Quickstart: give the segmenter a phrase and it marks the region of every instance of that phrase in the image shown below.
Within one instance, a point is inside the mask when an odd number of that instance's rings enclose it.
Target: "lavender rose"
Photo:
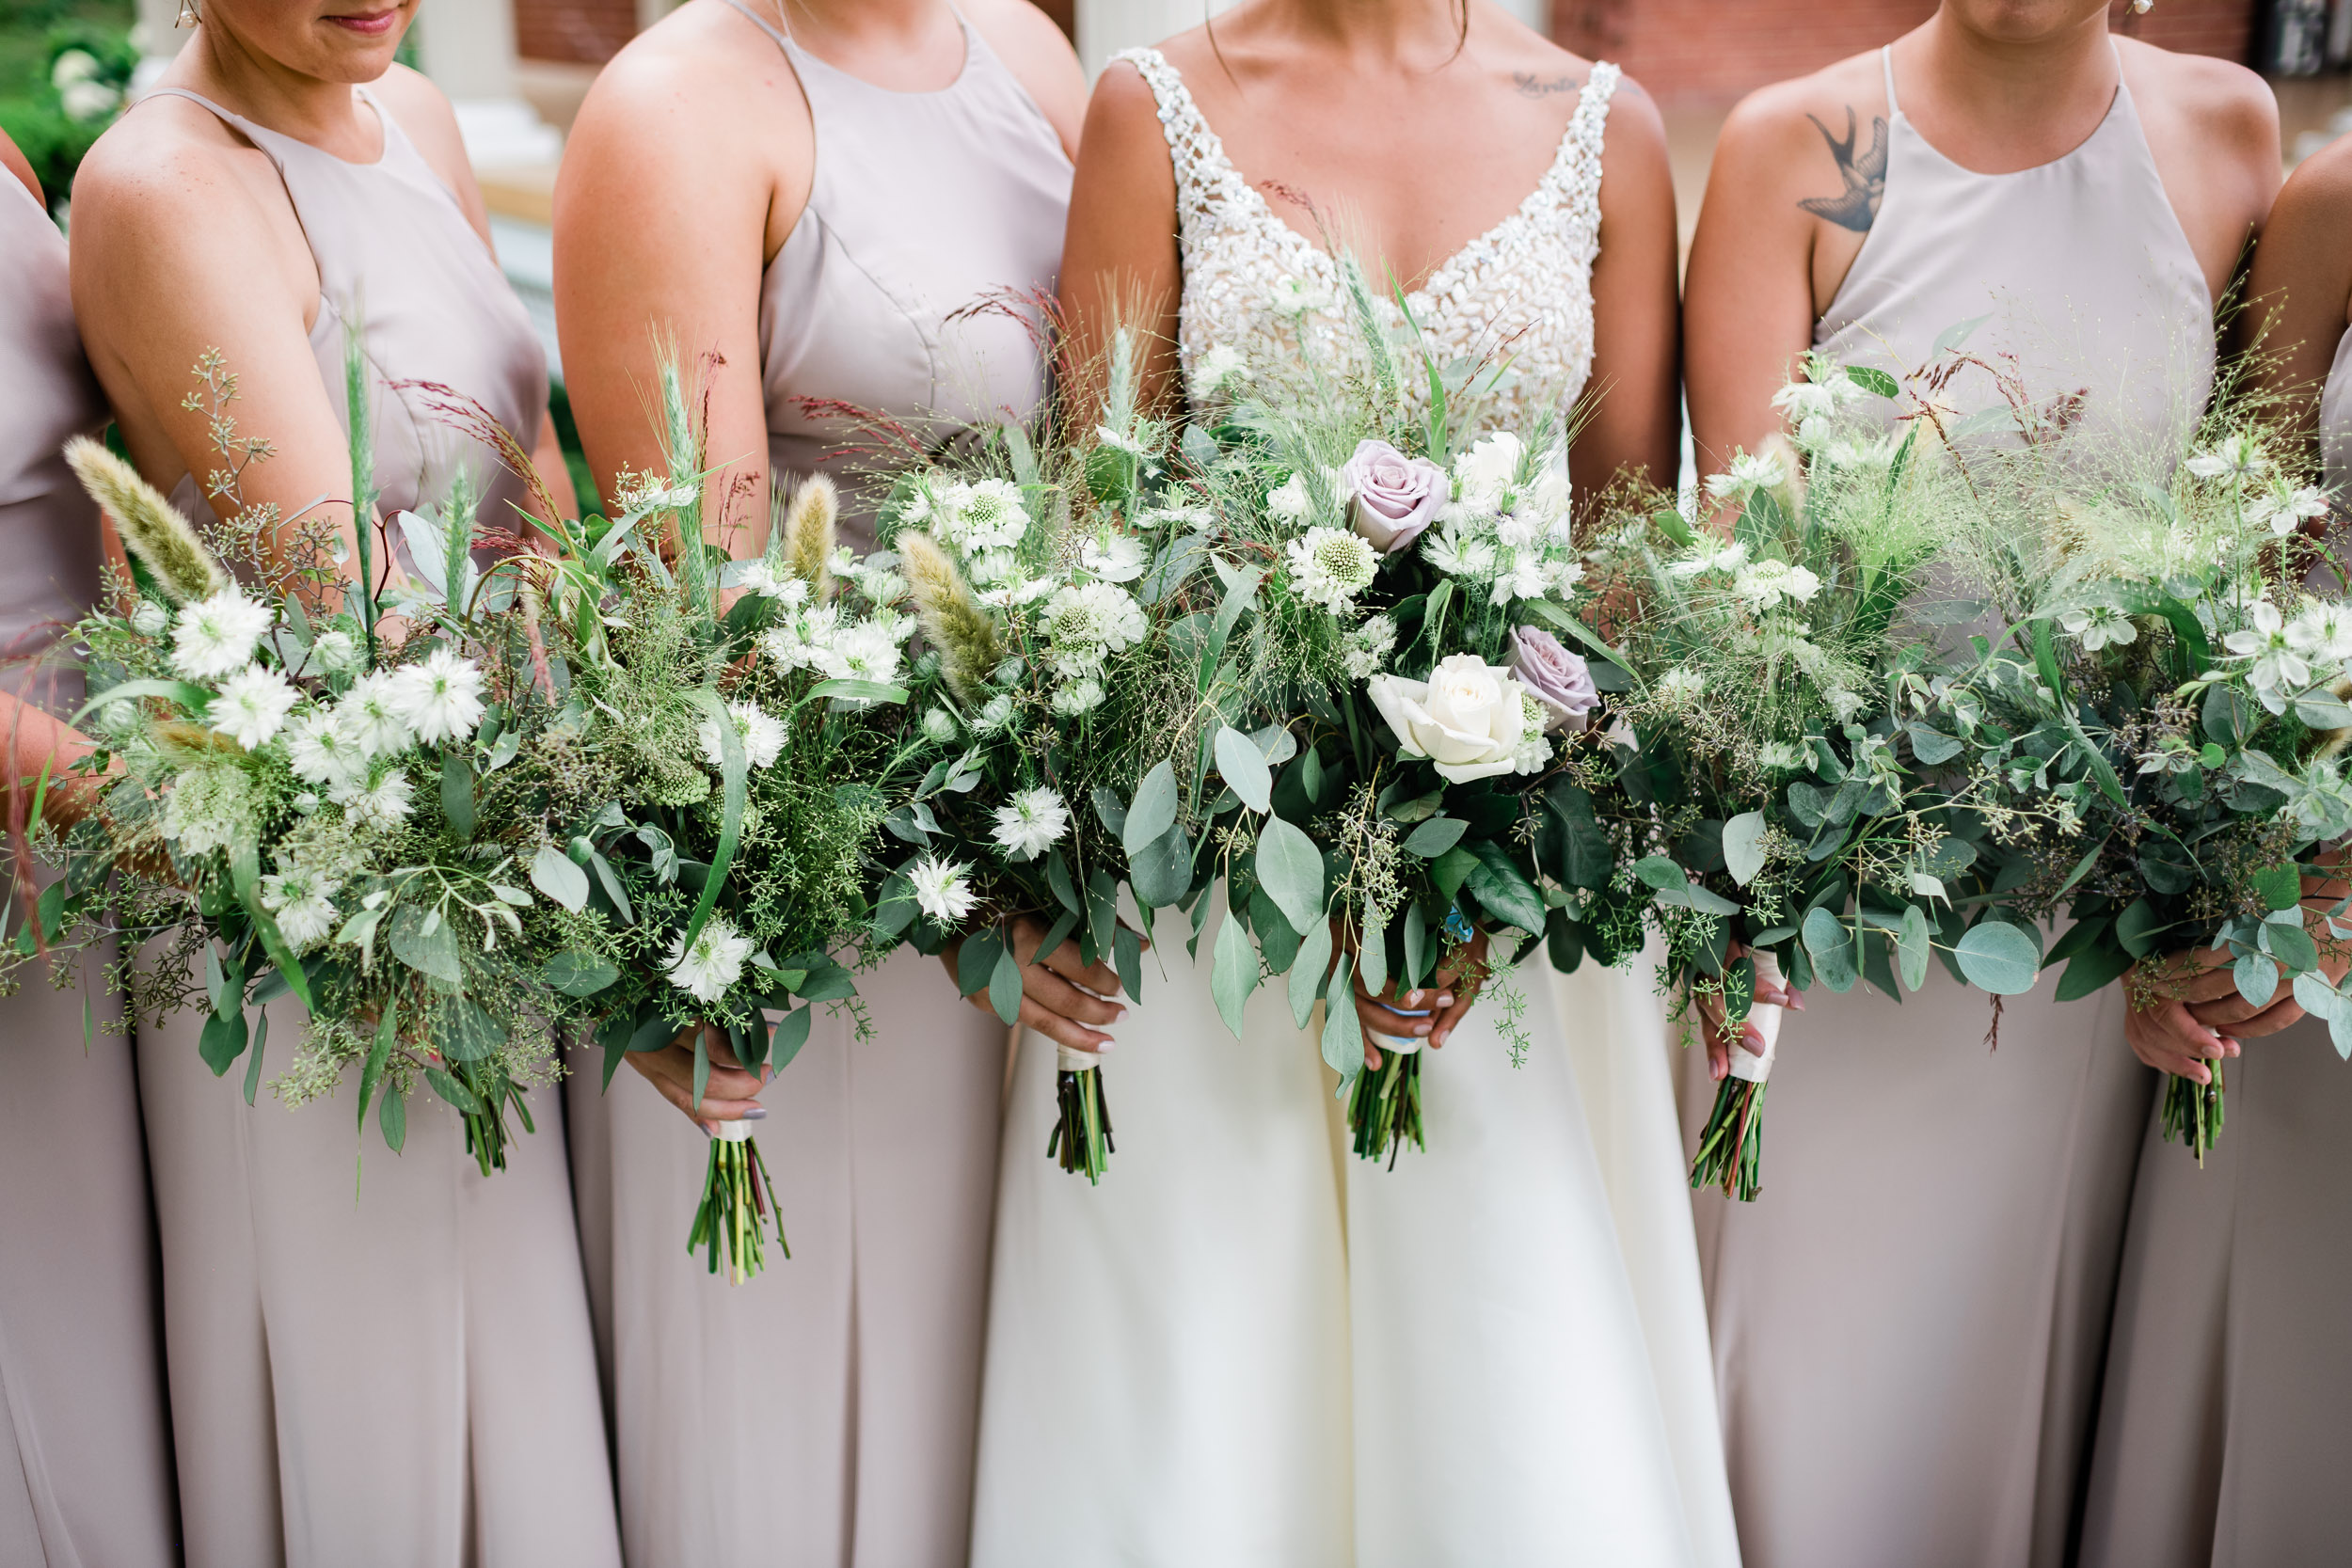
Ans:
[[[1356,531],[1383,553],[1396,553],[1408,547],[1432,521],[1452,492],[1447,471],[1425,458],[1408,458],[1385,441],[1364,438],[1341,471],[1341,483],[1353,494],[1352,524]]]
[[[1510,668],[1522,686],[1542,705],[1549,716],[1546,732],[1585,728],[1589,713],[1598,705],[1598,694],[1584,658],[1567,650],[1550,634],[1541,629],[1522,626],[1513,630],[1513,653]]]

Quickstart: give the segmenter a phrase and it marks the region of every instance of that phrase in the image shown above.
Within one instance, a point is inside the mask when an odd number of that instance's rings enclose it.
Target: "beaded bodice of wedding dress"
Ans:
[[[1443,261],[1406,301],[1441,366],[1507,366],[1480,411],[1498,427],[1530,432],[1548,415],[1565,417],[1589,379],[1595,349],[1591,270],[1598,245],[1601,159],[1607,112],[1621,72],[1613,63],[1596,62],[1550,166],[1518,208]],[[1153,92],[1174,167],[1184,277],[1179,341],[1187,391],[1197,402],[1215,388],[1201,384],[1222,368],[1208,360],[1212,349],[1234,350],[1255,376],[1281,381],[1303,374],[1302,360],[1342,376],[1369,368],[1367,353],[1332,257],[1278,214],[1263,193],[1234,166],[1177,71],[1157,49],[1124,52]],[[1374,308],[1391,337],[1406,330],[1404,312],[1391,295],[1376,293]],[[1409,373],[1403,378],[1407,400],[1426,404],[1426,379]]]

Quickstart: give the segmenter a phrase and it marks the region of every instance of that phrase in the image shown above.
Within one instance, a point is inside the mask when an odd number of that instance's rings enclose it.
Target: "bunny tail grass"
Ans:
[[[785,554],[790,572],[808,583],[818,599],[825,597],[830,584],[830,566],[835,547],[839,496],[833,479],[823,473],[811,473],[801,482],[787,508]]]
[[[229,574],[199,541],[186,519],[127,463],[89,437],[77,437],[64,449],[67,461],[87,490],[114,523],[127,550],[151,574],[161,590],[177,604],[203,599],[230,585]]]
[[[927,532],[902,534],[897,543],[926,636],[941,655],[946,679],[960,701],[977,702],[988,677],[1002,658],[993,624],[972,597],[968,587],[948,556]]]

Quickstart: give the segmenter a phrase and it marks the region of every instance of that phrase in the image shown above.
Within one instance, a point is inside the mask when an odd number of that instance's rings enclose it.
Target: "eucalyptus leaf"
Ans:
[[[1273,778],[1265,755],[1249,736],[1229,726],[1220,728],[1215,736],[1215,753],[1219,773],[1242,802],[1253,812],[1263,814],[1270,810]]]
[[[1241,1038],[1246,1003],[1260,982],[1260,958],[1239,918],[1229,912],[1220,927],[1216,943],[1211,990],[1221,1017],[1236,1039]]]
[[[1818,907],[1807,912],[1801,927],[1801,938],[1817,977],[1834,992],[1842,993],[1851,990],[1859,978],[1859,954],[1852,930],[1826,907]]]
[[[1323,986],[1326,971],[1330,963],[1333,948],[1328,924],[1318,918],[1310,929],[1303,933],[1298,951],[1288,974],[1287,992],[1295,1026],[1305,1028]]]
[[[1763,843],[1768,825],[1762,813],[1751,811],[1733,817],[1724,824],[1722,838],[1722,850],[1726,868],[1736,882],[1743,887],[1752,882],[1767,863]]]
[[[1972,927],[1955,946],[1955,957],[1969,983],[1988,992],[2002,996],[2021,994],[2031,989],[2040,971],[2041,945],[2019,926],[1988,918]]]
[[[1296,930],[1311,939],[1311,928],[1324,925],[1324,866],[1320,851],[1303,831],[1279,816],[1266,817],[1253,860],[1258,880]]]
[[[538,890],[563,908],[576,913],[585,909],[590,892],[589,875],[552,844],[538,849],[530,866],[530,879]]]

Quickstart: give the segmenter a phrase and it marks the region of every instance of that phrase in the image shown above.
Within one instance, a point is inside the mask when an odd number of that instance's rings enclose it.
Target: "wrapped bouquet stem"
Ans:
[[[1392,1169],[1399,1152],[1408,1141],[1416,1150],[1426,1150],[1422,1116],[1422,1073],[1424,1041],[1417,1037],[1376,1034],[1370,1037],[1383,1058],[1377,1069],[1367,1069],[1357,1077],[1351,1089],[1348,1117],[1354,1154],[1362,1159],[1386,1159]]]
[[[1047,1154],[1057,1157],[1062,1171],[1085,1175],[1090,1183],[1099,1183],[1110,1153],[1115,1152],[1113,1130],[1102,1084],[1099,1059],[1093,1054],[1057,1044],[1057,1119],[1049,1138]]]
[[[1762,1114],[1770,1072],[1774,1059],[1784,1007],[1778,1004],[1755,1002],[1759,985],[1783,988],[1783,976],[1775,957],[1767,951],[1734,962],[1725,972],[1725,1030],[1734,1032],[1730,1066],[1702,1133],[1691,1175],[1692,1187],[1720,1185],[1727,1196],[1750,1202],[1759,1194]],[[1742,1025],[1753,1026],[1761,1050],[1751,1048]]]
[[[765,1230],[771,1212],[776,1216],[777,1241],[787,1261],[791,1258],[772,1184],[748,1121],[721,1122],[711,1138],[705,1191],[690,1234],[688,1252],[705,1252],[709,1273],[718,1274],[723,1249],[729,1284],[741,1284],[760,1272],[764,1264]]]

